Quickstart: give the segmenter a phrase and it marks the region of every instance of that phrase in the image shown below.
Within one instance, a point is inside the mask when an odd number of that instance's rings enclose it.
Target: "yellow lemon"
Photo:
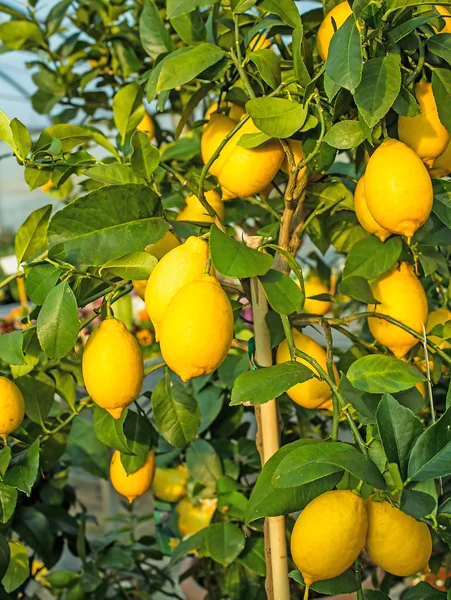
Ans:
[[[176,220],[201,223],[213,223],[215,219],[209,215],[196,195],[191,195],[186,198],[186,204],[177,216]],[[216,212],[221,222],[224,218],[224,214],[225,214],[223,201],[215,190],[210,190],[205,193],[205,197],[207,201]]]
[[[364,175],[359,179],[354,196],[354,204],[355,212],[361,226],[367,231],[375,235],[383,242],[392,234],[379,225],[374,219],[368,208],[367,202],[365,196]]]
[[[154,268],[150,276],[146,289],[145,300],[147,312],[154,326],[157,341],[158,341],[160,325],[167,307],[169,303],[178,291],[185,285],[202,275],[205,270],[208,256],[208,246],[206,242],[193,236],[187,239],[185,243],[169,251]]]
[[[178,505],[176,510],[179,515],[178,522],[178,526],[181,536],[183,537],[197,533],[210,525],[213,516],[216,510],[217,503],[217,499],[207,499],[203,500],[198,504],[194,505],[188,497],[184,497]]]
[[[436,10],[443,16],[447,18],[443,19],[445,20],[445,26],[441,29],[439,33],[451,33],[451,12],[450,12],[448,7],[440,5],[435,5]]]
[[[182,499],[187,493],[187,486],[189,475],[187,468],[183,465],[180,465],[176,468],[157,468],[155,474],[152,487],[155,497],[164,502],[176,502]]]
[[[243,117],[246,113],[245,109],[240,105],[229,102],[225,102],[220,105],[221,114],[225,114],[231,119],[237,122]],[[205,114],[204,119],[207,120],[211,119],[212,114],[218,112],[218,102],[214,102],[208,109]]]
[[[207,163],[217,149],[224,138],[236,125],[237,122],[227,116],[219,113],[213,113],[204,128],[201,139],[201,153],[204,164],[208,164]],[[211,166],[209,170],[213,175],[216,175],[218,161],[216,160]]]
[[[236,198],[235,194],[231,193],[230,191],[223,187],[221,187],[222,197],[223,202],[229,200]]]
[[[322,494],[309,503],[299,516],[292,531],[291,544],[291,552],[293,560],[303,576],[305,583],[309,586],[315,582],[336,577],[348,569],[357,558],[364,545],[368,526],[368,520],[364,500],[359,496],[348,490],[334,490]]]
[[[282,146],[278,140],[272,138],[255,148],[249,149],[236,145],[243,135],[260,132],[250,118],[241,128],[227,143],[210,171],[216,176],[220,184],[238,197],[244,198],[261,192],[270,184],[282,164],[284,153]]]
[[[304,306],[304,312],[311,314],[324,315],[331,310],[332,304],[330,301],[325,301],[310,299],[310,297],[322,294],[330,294],[331,292],[330,287],[316,275],[311,275],[305,280],[304,285],[306,298]]]
[[[426,324],[428,315],[428,306],[425,292],[411,265],[402,261],[399,265],[395,265],[390,271],[373,282],[371,286],[374,297],[381,303],[377,305],[368,305],[368,310],[387,315],[399,321],[419,333],[423,334],[423,323]],[[398,326],[380,318],[368,318],[369,329],[376,340],[390,349],[396,357],[401,358],[413,347],[418,343],[418,339]]]
[[[54,187],[54,185],[52,181],[50,179],[47,183],[41,186],[41,190],[44,192],[48,192],[52,190]]]
[[[288,139],[287,142],[293,153],[295,165],[298,166],[299,162],[305,159],[305,154],[303,150],[302,142],[300,140],[292,139]],[[289,165],[288,158],[286,154],[284,154],[284,159],[281,166],[281,170],[286,174],[289,175]],[[298,174],[298,180],[302,179],[308,167],[302,167]]]
[[[443,307],[431,312],[428,316],[426,327],[426,332],[429,333],[435,326],[444,324],[448,321],[451,321],[451,311],[446,307]],[[440,337],[436,335],[429,335],[428,337],[430,341],[437,345],[442,349],[447,349],[451,348],[451,344],[447,341],[441,341]]]
[[[396,508],[386,501],[378,502],[369,497],[366,504],[368,516],[368,533],[365,548],[372,561],[387,572],[401,577],[412,576],[427,566],[432,550],[432,544],[431,535],[426,524],[418,521]]]
[[[104,320],[100,325],[90,336],[83,353],[82,364],[83,377],[87,391],[95,403],[109,412],[115,419],[119,419],[124,409],[138,397],[142,387],[144,375],[143,359],[141,350],[137,341],[122,322],[117,319],[111,317]]]
[[[365,175],[365,192],[368,208],[376,222],[387,231],[405,236],[410,240],[416,230],[424,224],[431,212],[433,199],[433,193],[431,180],[426,168],[416,153],[403,143],[393,139],[389,139],[381,144],[372,155],[368,163]]]
[[[262,49],[270,48],[272,44],[272,41],[268,38],[266,34],[256,34],[252,39],[249,44],[249,48],[253,51],[256,51]]]
[[[450,137],[448,132],[441,122],[438,115],[437,107],[432,88],[432,84],[427,82],[420,82],[415,85],[415,95],[420,106],[421,114],[412,117],[398,116],[398,133],[400,141],[410,147],[428,166],[432,166],[434,160],[444,152],[448,144]]]
[[[167,365],[185,381],[197,376],[206,375],[212,372],[223,362],[230,348],[233,338],[234,320],[230,301],[215,277],[208,275],[204,275],[187,284],[173,297],[166,310],[161,324],[160,339],[160,346],[162,355]]]
[[[116,450],[112,457],[110,465],[110,479],[113,486],[116,491],[127,498],[130,503],[135,499],[145,493],[151,487],[155,472],[155,456],[153,451],[149,452],[143,465],[136,471],[128,475],[123,466],[121,460],[120,452]]]
[[[287,392],[288,396],[297,404],[306,408],[317,408],[326,402],[331,399],[331,390],[327,383],[316,378],[313,378],[309,380],[291,387]],[[327,371],[326,353],[324,349],[315,341],[306,335],[293,328],[292,330],[295,346],[297,348],[316,360]],[[291,360],[287,341],[285,339],[279,346],[277,350],[276,360],[277,364],[283,363]],[[296,358],[296,360],[309,368],[316,374],[316,370],[308,363],[304,359]],[[335,378],[338,379],[338,374],[334,366]]]
[[[329,46],[335,30],[332,20],[332,18],[335,22],[337,29],[341,27],[349,16],[352,14],[352,10],[348,2],[344,1],[334,7],[327,15],[320,25],[317,36],[317,45],[318,51],[323,61],[327,61]]]
[[[443,153],[435,160],[430,171],[431,177],[437,178],[441,178],[446,176],[451,173],[451,140]]]
[[[24,399],[20,390],[14,382],[5,377],[0,376],[0,437],[4,439],[5,443],[8,435],[16,430],[21,424],[24,418],[25,408]]]
[[[153,138],[155,134],[155,127],[152,119],[150,115],[146,112],[145,113],[142,119],[138,125],[136,129],[145,133],[148,135],[149,139]]]

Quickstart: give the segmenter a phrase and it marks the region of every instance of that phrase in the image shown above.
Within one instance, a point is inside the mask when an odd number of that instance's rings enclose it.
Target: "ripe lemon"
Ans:
[[[365,175],[365,192],[368,208],[376,222],[387,231],[405,236],[410,240],[417,229],[423,225],[429,216],[432,208],[433,196],[432,183],[426,168],[416,153],[403,143],[393,139],[389,139],[381,144],[372,155],[368,163]]]
[[[295,165],[297,166],[299,162],[305,159],[305,154],[303,150],[302,142],[300,140],[292,139],[288,139],[287,142],[293,153]],[[284,154],[284,159],[281,166],[281,170],[286,174],[289,175],[289,165],[288,158],[286,154]],[[297,180],[299,181],[304,175],[308,167],[302,167],[298,174]]]
[[[212,372],[223,362],[230,348],[233,338],[234,320],[230,301],[215,277],[208,275],[204,275],[187,284],[173,297],[166,310],[161,324],[160,337],[160,346],[162,355],[167,365],[185,381],[197,376],[206,375]]]
[[[201,139],[201,153],[204,164],[206,164],[217,149],[224,138],[236,125],[237,122],[227,116],[219,113],[213,113],[204,128]],[[216,175],[218,161],[216,160],[211,166],[209,170],[211,174]]]
[[[130,503],[135,499],[145,493],[150,487],[154,478],[155,470],[155,456],[153,451],[149,452],[145,462],[138,470],[128,475],[127,474],[121,462],[120,452],[116,450],[112,457],[110,465],[110,479],[113,486],[116,491],[127,498]]]
[[[302,383],[296,384],[287,391],[288,396],[297,404],[306,408],[317,408],[326,402],[331,399],[331,390],[327,383],[316,378],[313,378]],[[317,360],[316,361],[327,371],[326,352],[317,342],[293,328],[292,330],[295,347]],[[279,346],[277,350],[276,360],[277,364],[283,363],[291,360],[287,341],[285,339]],[[315,369],[308,363],[299,357],[295,359],[309,368],[315,373],[317,373]],[[335,377],[338,379],[338,374],[334,366]]]
[[[327,61],[329,47],[331,39],[335,31],[332,21],[332,17],[335,22],[337,29],[341,27],[349,16],[352,14],[352,10],[348,2],[344,1],[334,7],[327,15],[320,25],[317,36],[317,46],[319,54],[323,61]]]
[[[451,311],[447,307],[443,307],[429,313],[426,326],[426,332],[429,333],[435,326],[444,324],[448,321],[451,321]],[[430,341],[439,346],[440,349],[447,349],[451,348],[450,342],[446,341],[441,341],[440,337],[436,335],[429,335],[428,338]]]
[[[155,497],[164,502],[176,502],[182,499],[187,493],[187,486],[189,475],[187,468],[183,465],[180,465],[176,468],[157,468],[155,474],[152,487]]]
[[[435,160],[430,171],[431,177],[437,178],[441,178],[446,176],[451,173],[451,140],[443,153]]]
[[[169,303],[178,291],[186,284],[201,276],[205,269],[208,256],[208,246],[206,242],[193,236],[187,239],[185,243],[169,251],[154,268],[148,281],[145,297],[146,309],[155,329],[156,338],[158,342],[160,325],[167,307]]]
[[[436,102],[434,96],[431,83],[425,82],[420,82],[415,85],[415,95],[420,106],[421,114],[412,117],[398,116],[398,133],[400,141],[410,147],[428,166],[432,166],[434,160],[444,152],[448,144],[450,137],[448,132],[441,122],[438,115]]]
[[[142,352],[134,336],[130,333],[122,322],[111,317],[104,320],[100,325],[90,336],[83,353],[82,364],[83,376],[86,388],[93,401],[101,407],[107,410],[115,419],[119,419],[124,409],[139,396],[143,382],[144,372]]]
[[[54,187],[54,185],[52,181],[50,179],[47,183],[41,186],[41,190],[44,192],[48,192],[52,190]]]
[[[231,119],[237,122],[243,117],[246,113],[245,109],[240,105],[229,102],[225,102],[220,105],[221,114],[225,114]],[[218,102],[214,102],[208,109],[205,114],[204,119],[209,120],[213,114],[218,111]]]
[[[336,577],[348,569],[357,558],[364,545],[368,526],[368,520],[364,500],[359,496],[348,490],[334,490],[322,494],[309,503],[299,516],[292,531],[291,544],[291,552],[293,560],[303,576],[305,583],[309,586],[315,582]]]
[[[216,499],[207,499],[203,500],[195,506],[188,497],[185,497],[177,506],[176,510],[179,515],[178,522],[179,531],[182,537],[194,534],[209,526],[215,511],[216,511],[217,501]]]
[[[390,573],[401,577],[412,576],[426,567],[432,551],[432,542],[430,533],[426,524],[418,521],[394,507],[387,501],[378,502],[369,497],[366,503],[368,518],[368,533],[365,548],[372,561],[381,568]]]
[[[428,306],[425,292],[411,265],[402,261],[399,265],[395,265],[390,271],[373,282],[371,286],[374,297],[382,304],[368,306],[368,310],[378,312],[392,317],[419,333],[423,334],[423,323],[427,324]],[[378,318],[368,318],[369,329],[376,340],[390,349],[396,357],[401,358],[413,347],[418,343],[418,339],[398,326]]]
[[[256,51],[262,49],[270,48],[272,44],[272,41],[268,38],[266,34],[256,34],[252,39],[249,44],[249,48],[253,51]]]
[[[189,195],[186,199],[186,204],[177,216],[176,220],[201,223],[213,223],[215,219],[209,215],[196,195]],[[218,193],[214,190],[210,190],[205,193],[205,197],[207,201],[214,209],[221,221],[224,219],[224,205]]]
[[[235,194],[231,193],[230,191],[223,187],[221,187],[222,198],[223,202],[229,200],[236,198]]]
[[[435,5],[436,10],[442,15],[446,17],[444,20],[445,20],[445,26],[441,29],[439,33],[451,33],[451,13],[447,7],[445,6],[439,5]]]
[[[356,215],[361,226],[367,231],[375,235],[383,242],[392,234],[379,225],[374,219],[368,208],[367,202],[365,196],[364,175],[359,179],[354,196],[354,206]]]
[[[146,112],[145,113],[142,119],[138,125],[136,129],[145,133],[148,135],[149,139],[153,138],[155,134],[155,127],[152,119],[150,115]]]
[[[330,301],[325,301],[310,299],[310,297],[322,294],[330,294],[331,292],[330,287],[316,275],[311,275],[305,280],[304,285],[306,298],[304,306],[304,312],[311,314],[324,315],[331,310],[332,304]]]
[[[0,375],[0,437],[4,439],[5,443],[7,436],[18,428],[21,424],[24,418],[25,408],[24,399],[20,390],[14,382]]]

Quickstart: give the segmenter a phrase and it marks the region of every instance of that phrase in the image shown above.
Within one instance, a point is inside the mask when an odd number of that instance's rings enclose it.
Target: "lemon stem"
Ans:
[[[326,361],[328,374],[332,380],[335,380],[335,376],[333,366],[333,347],[331,330],[330,326],[327,322],[323,322],[323,327],[326,343]],[[340,406],[338,398],[336,394],[332,394],[333,408],[333,417],[331,437],[333,441],[337,441],[339,432]]]
[[[310,586],[309,584],[305,584],[305,588],[303,600],[308,600],[309,594]]]

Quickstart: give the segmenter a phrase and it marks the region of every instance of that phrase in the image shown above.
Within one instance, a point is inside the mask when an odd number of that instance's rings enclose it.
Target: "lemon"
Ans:
[[[435,160],[430,171],[431,177],[440,178],[447,176],[451,173],[451,140],[443,153]]]
[[[152,487],[155,497],[164,502],[176,502],[182,499],[187,493],[187,484],[189,477],[189,473],[185,465],[180,465],[176,468],[157,468],[155,474]]]
[[[185,243],[169,251],[154,268],[148,281],[145,297],[146,309],[155,329],[156,339],[159,339],[159,329],[165,311],[169,303],[178,291],[186,284],[201,276],[205,270],[208,256],[208,246],[206,242],[193,236],[187,239]]]
[[[316,378],[313,378],[302,383],[296,384],[287,391],[288,396],[297,404],[306,408],[317,408],[326,402],[331,399],[331,390],[327,383]],[[292,330],[295,346],[297,348],[316,360],[327,371],[326,353],[324,349],[315,341],[306,335],[293,328]],[[277,364],[283,363],[291,360],[287,341],[285,339],[279,346],[277,350],[276,360]],[[309,368],[316,374],[316,370],[308,363],[299,357],[295,359]],[[335,377],[338,379],[338,374],[334,366]]]
[[[361,226],[367,231],[375,235],[383,242],[392,234],[379,225],[374,219],[370,211],[369,211],[365,195],[364,174],[359,180],[357,184],[354,196],[354,207],[357,218]]]
[[[368,310],[378,312],[389,316],[399,321],[419,333],[423,334],[423,323],[426,324],[428,315],[428,306],[425,292],[411,265],[402,261],[399,265],[395,265],[389,272],[380,277],[372,283],[371,287],[374,296],[381,304],[368,306]],[[383,319],[375,318],[368,318],[369,329],[376,340],[390,349],[396,357],[401,358],[413,347],[418,343],[418,339],[398,326]]]
[[[223,202],[229,200],[236,198],[235,194],[231,193],[230,191],[223,187],[221,187],[222,198]]]
[[[387,501],[378,502],[369,497],[366,503],[368,518],[368,533],[365,548],[372,561],[387,572],[401,577],[412,576],[426,567],[432,551],[432,542],[430,533],[426,524],[418,521],[394,507]]]
[[[443,19],[445,20],[445,26],[441,29],[439,33],[451,33],[451,13],[448,8],[448,7],[440,5],[435,5],[436,10],[443,16],[447,18]]]
[[[381,144],[372,155],[368,163],[365,175],[365,192],[368,208],[376,222],[387,231],[405,236],[410,240],[417,229],[423,225],[428,218],[432,209],[433,195],[432,183],[426,168],[416,153],[403,143],[393,139],[389,139]]]
[[[116,450],[112,457],[110,465],[110,479],[113,486],[116,491],[127,498],[130,503],[135,499],[143,494],[149,489],[152,484],[155,472],[155,456],[153,451],[149,452],[143,465],[136,471],[128,475],[123,466],[121,460],[120,452]]]
[[[438,115],[437,107],[432,88],[432,84],[427,82],[420,82],[415,85],[415,95],[420,106],[421,114],[412,117],[398,116],[398,133],[400,141],[410,147],[428,166],[432,166],[434,160],[444,152],[448,144],[450,137],[448,132],[441,122]]]
[[[291,550],[292,558],[308,586],[315,582],[336,577],[348,569],[357,558],[365,543],[368,521],[364,500],[359,496],[348,490],[334,490],[322,494],[309,503],[299,516],[292,531],[291,544]]]
[[[349,16],[352,14],[352,10],[348,2],[344,1],[334,7],[327,15],[320,25],[317,36],[317,45],[318,51],[323,61],[327,61],[328,52],[331,39],[335,31],[332,19],[332,17],[335,22],[337,29],[341,27]]]
[[[272,41],[268,38],[266,34],[256,34],[251,40],[249,44],[249,48],[253,51],[255,51],[263,49],[270,48],[272,44]]]
[[[152,119],[150,115],[146,112],[145,113],[142,119],[138,125],[136,129],[145,133],[148,135],[149,139],[153,138],[155,134],[155,127]]]
[[[215,219],[209,215],[196,195],[189,195],[186,199],[186,204],[177,216],[177,221],[184,221],[202,223],[213,223]],[[216,212],[221,222],[224,218],[224,205],[218,193],[214,190],[210,190],[205,193],[205,197],[208,202]]]
[[[227,143],[210,170],[217,178],[220,184],[238,197],[244,198],[261,192],[271,183],[282,163],[285,154],[281,144],[277,139],[271,139],[255,148],[249,149],[236,145],[244,134],[261,133],[250,118],[241,128]]]
[[[444,325],[447,321],[451,321],[451,311],[446,307],[442,307],[438,309],[429,313],[426,326],[426,332],[429,333],[435,326],[440,325]],[[428,338],[431,342],[439,346],[440,349],[447,349],[451,348],[451,344],[447,341],[441,341],[440,337],[436,335],[429,335]]]
[[[166,310],[161,324],[160,339],[160,346],[162,355],[167,365],[184,381],[213,372],[224,360],[230,348],[233,338],[234,320],[230,301],[215,277],[208,275],[204,275],[187,284],[173,297]]]
[[[305,159],[305,154],[303,150],[302,142],[300,140],[292,139],[288,139],[287,142],[293,153],[295,165],[298,166],[299,162]],[[288,158],[286,154],[284,154],[284,159],[281,166],[281,170],[286,174],[289,175],[289,163]],[[299,172],[297,178],[298,182],[303,177],[308,167],[302,167]]]
[[[224,138],[236,125],[237,122],[227,116],[219,113],[213,113],[204,128],[201,139],[201,153],[204,164],[206,164],[220,145]],[[209,170],[211,174],[216,175],[218,161],[214,161]]]
[[[144,374],[143,359],[140,347],[134,336],[130,333],[122,322],[111,317],[104,320],[100,325],[90,336],[83,353],[82,364],[83,377],[88,393],[96,404],[105,409],[116,419],[120,418],[124,409],[138,397],[142,387]]]
[[[324,315],[331,310],[332,304],[330,301],[325,301],[310,299],[310,297],[322,294],[330,294],[331,292],[329,286],[316,275],[311,275],[305,280],[304,285],[306,298],[304,306],[304,312],[311,314]]]
[[[246,113],[245,109],[240,105],[229,102],[225,102],[220,105],[221,114],[225,114],[236,122],[238,122]],[[214,102],[208,109],[205,114],[204,119],[209,120],[213,114],[218,111],[218,102]]]
[[[146,246],[145,251],[159,260],[172,249],[180,245],[180,243],[176,236],[172,232],[167,231],[162,238],[155,243]],[[135,280],[132,282],[135,290],[140,298],[144,300],[145,296],[145,292],[147,285],[147,280]]]
[[[47,183],[41,186],[41,190],[44,192],[48,192],[52,190],[54,187],[54,185],[52,181],[50,179]]]
[[[0,376],[0,437],[4,439],[5,443],[8,435],[16,430],[21,424],[24,418],[25,410],[25,406],[24,399],[20,390],[14,382],[5,377]]]
[[[177,506],[176,510],[179,515],[178,520],[178,525],[179,531],[182,537],[192,535],[209,526],[215,511],[216,511],[217,501],[216,499],[207,499],[203,500],[198,504],[194,505],[188,497],[185,497]]]

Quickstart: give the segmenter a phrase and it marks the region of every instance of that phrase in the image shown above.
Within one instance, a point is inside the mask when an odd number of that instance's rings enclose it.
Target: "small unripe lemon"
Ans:
[[[445,150],[434,162],[430,171],[431,177],[437,178],[441,178],[446,176],[451,173],[451,142],[449,142]]]
[[[16,430],[21,424],[24,418],[25,410],[25,406],[24,399],[20,390],[14,382],[3,376],[0,376],[0,435],[6,443],[6,439],[8,435]]]
[[[176,509],[179,515],[178,522],[178,526],[181,536],[183,537],[194,534],[209,526],[217,506],[217,499],[207,499],[203,500],[198,504],[194,505],[188,497],[185,497],[178,505]]]
[[[297,384],[286,391],[288,396],[297,404],[306,408],[317,408],[326,402],[331,399],[331,390],[327,383],[316,378],[312,378],[302,383]],[[313,339],[293,328],[292,330],[295,347],[313,358],[327,371],[326,353],[324,349]],[[277,351],[276,360],[277,364],[283,363],[291,360],[288,343],[285,339],[279,346]],[[303,364],[317,374],[316,369],[303,359],[296,357],[296,361]],[[338,380],[338,374],[334,366],[335,379]]]
[[[154,326],[157,342],[160,336],[159,330],[164,314],[169,303],[178,291],[186,284],[201,276],[205,271],[208,255],[208,244],[201,239],[191,236],[181,245],[168,252],[153,269],[146,288],[145,301],[148,314]]]
[[[444,324],[448,321],[451,321],[451,311],[446,307],[442,307],[438,309],[429,313],[426,326],[426,332],[429,333],[435,326]],[[449,341],[441,341],[440,337],[436,335],[428,335],[428,339],[435,344],[439,346],[440,349],[447,349],[451,348],[451,345]]]
[[[427,169],[416,153],[403,143],[393,139],[389,139],[381,144],[372,155],[368,163],[365,175],[365,192],[368,208],[375,221],[386,230],[397,234],[406,236],[409,240],[418,228],[424,224],[428,218],[432,209],[433,195],[432,183]]]
[[[296,167],[299,163],[299,162],[305,159],[305,154],[303,150],[302,142],[300,140],[292,139],[288,139],[287,142],[289,146],[293,153],[294,160]],[[286,174],[289,175],[289,163],[287,155],[285,153],[284,158],[281,166],[281,170]],[[297,178],[298,182],[303,177],[308,167],[302,167],[299,171]]]
[[[193,195],[189,195],[186,199],[186,204],[177,216],[177,221],[185,221],[201,223],[212,223],[216,220],[209,215],[197,196]],[[205,193],[205,197],[207,201],[216,212],[221,222],[224,218],[224,205],[218,193],[214,190],[210,190]]]
[[[142,387],[144,375],[143,359],[140,347],[134,336],[130,333],[122,322],[114,318],[106,318],[90,336],[83,353],[82,364],[83,377],[87,391],[95,403],[109,412],[115,419],[119,419],[124,409],[138,397]]]
[[[152,488],[155,497],[164,502],[176,502],[182,499],[187,493],[187,486],[189,475],[187,468],[183,465],[180,465],[176,468],[157,468],[155,474]]]
[[[402,577],[412,576],[427,566],[432,550],[432,541],[430,532],[426,524],[418,521],[403,512],[386,501],[378,502],[369,497],[366,503],[368,518],[368,530],[365,548],[372,561],[387,572]]]
[[[154,137],[155,133],[155,127],[152,119],[150,115],[146,112],[145,113],[142,119],[138,125],[136,129],[143,132],[147,134],[150,140]]]
[[[378,224],[374,219],[370,211],[369,211],[365,195],[364,174],[359,180],[357,184],[354,196],[354,204],[355,212],[361,226],[367,231],[375,235],[383,242],[391,235],[391,233]]]
[[[238,122],[246,113],[245,109],[240,105],[229,102],[221,103],[220,110],[221,108],[220,114],[224,114],[235,121]],[[205,114],[204,119],[208,121],[214,113],[218,112],[218,102],[214,102],[208,109]]]
[[[322,494],[309,503],[299,516],[292,531],[291,544],[291,550],[292,558],[308,586],[315,582],[333,578],[341,574],[349,568],[357,558],[364,545],[368,526],[368,520],[364,500],[359,496],[348,490],[334,490]]]
[[[116,491],[127,498],[130,503],[135,499],[145,493],[151,487],[155,472],[155,456],[153,451],[149,452],[143,465],[136,471],[128,475],[127,474],[123,465],[122,465],[120,452],[116,450],[112,457],[110,465],[110,479],[113,486]]]
[[[330,287],[316,275],[311,275],[305,280],[304,285],[306,299],[304,306],[304,312],[311,314],[324,315],[331,310],[332,304],[330,301],[324,301],[312,299],[309,297],[324,294],[330,294],[331,292]]]
[[[335,31],[332,19],[332,17],[335,22],[337,29],[341,27],[349,16],[352,14],[352,10],[348,2],[344,1],[335,6],[327,15],[322,22],[319,28],[317,36],[317,45],[318,51],[323,61],[327,60],[330,43]]]
[[[400,141],[410,147],[427,165],[431,166],[436,158],[444,152],[448,144],[450,137],[448,132],[441,122],[438,114],[437,107],[431,83],[427,82],[418,82],[415,86],[415,95],[420,106],[421,114],[412,117],[398,116],[398,133]]]
[[[380,277],[371,284],[373,295],[381,304],[375,305],[368,305],[368,310],[387,315],[399,321],[419,333],[423,334],[423,323],[426,324],[428,315],[428,306],[425,292],[411,265],[406,262],[402,262]],[[368,318],[369,329],[376,340],[390,349],[396,357],[401,358],[413,347],[418,343],[418,339],[398,326],[380,318]]]
[[[153,256],[159,260],[171,250],[180,245],[180,243],[176,236],[171,232],[169,231],[164,234],[162,238],[153,244],[146,245],[145,252]],[[140,298],[144,300],[145,296],[145,292],[147,285],[147,280],[135,280],[132,282],[135,290]]]
[[[166,310],[161,324],[160,345],[162,355],[167,365],[184,381],[213,372],[224,360],[228,353],[233,339],[234,319],[230,301],[215,277],[208,275],[204,275],[187,284],[173,297]]]

